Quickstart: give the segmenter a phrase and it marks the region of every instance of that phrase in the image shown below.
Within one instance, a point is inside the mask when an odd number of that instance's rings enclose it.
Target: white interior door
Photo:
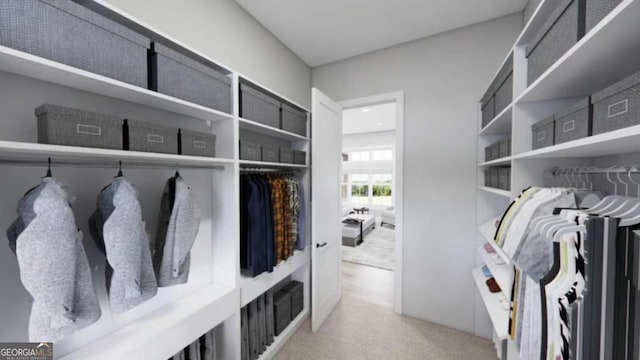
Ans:
[[[340,299],[342,293],[341,264],[341,192],[340,194],[342,155],[342,110],[340,106],[314,87],[312,91],[312,221],[312,330],[317,331],[329,315]]]

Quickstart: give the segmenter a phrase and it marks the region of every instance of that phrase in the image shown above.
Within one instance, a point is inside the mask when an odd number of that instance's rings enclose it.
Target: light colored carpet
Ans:
[[[395,230],[392,228],[380,226],[378,221],[376,228],[366,235],[363,243],[356,247],[342,246],[342,260],[358,264],[376,267],[389,270],[394,270],[395,260]]]
[[[492,342],[461,332],[420,320],[396,315],[392,309],[366,301],[345,291],[342,300],[317,333],[310,332],[310,319],[306,321],[273,359],[280,360],[394,360],[427,360],[496,360],[496,353]]]

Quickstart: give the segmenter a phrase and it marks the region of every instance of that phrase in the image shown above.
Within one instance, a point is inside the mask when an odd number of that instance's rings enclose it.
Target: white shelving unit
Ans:
[[[239,359],[241,351],[240,309],[268,289],[287,279],[297,280],[304,284],[305,301],[303,310],[260,358],[270,359],[310,315],[310,295],[311,227],[307,225],[307,247],[277,266],[272,273],[264,273],[254,278],[243,277],[240,267],[240,175],[243,168],[293,169],[305,185],[306,223],[310,224],[311,166],[239,160],[240,130],[248,130],[290,144],[293,149],[306,151],[309,165],[312,138],[269,127],[239,116],[239,81],[249,81],[257,86],[261,85],[224,66],[216,66],[232,80],[233,111],[229,114],[5,47],[0,47],[0,107],[0,169],[12,176],[5,176],[0,194],[0,218],[5,219],[4,228],[16,217],[15,207],[19,199],[43,175],[50,158],[54,177],[64,182],[77,199],[73,206],[77,224],[84,234],[84,244],[91,267],[95,288],[101,303],[102,317],[95,323],[55,343],[56,359],[164,359],[169,358],[212,328],[220,327],[216,334],[218,359]],[[191,255],[190,281],[183,285],[160,289],[154,298],[121,315],[111,314],[104,281],[104,257],[93,244],[87,224],[100,190],[111,181],[120,162],[126,177],[137,186],[147,227],[152,236],[157,224],[160,200],[166,180],[179,170],[194,191],[201,209],[202,221]],[[38,144],[34,109],[44,103],[50,103],[217,134],[216,158]],[[6,248],[0,252],[3,291],[0,336],[4,341],[27,342],[30,301],[21,283],[14,255]],[[127,21],[131,26],[186,48],[212,64],[219,63],[159,32],[105,2],[98,0],[90,5]],[[264,87],[266,91],[309,113],[307,109]]]
[[[486,279],[483,274],[481,268],[477,268],[472,271],[472,275],[477,288],[477,290],[485,306],[493,324],[494,324],[496,335],[500,340],[505,340],[508,336],[508,329],[509,317],[508,310],[503,307],[500,302],[498,293],[491,293],[485,283]]]
[[[493,240],[496,220],[500,218],[512,199],[523,189],[530,186],[551,186],[548,170],[554,167],[576,167],[593,166],[606,167],[616,164],[640,164],[640,126],[636,126],[535,150],[531,146],[531,125],[616,82],[640,70],[640,63],[636,60],[640,55],[640,1],[625,0],[530,86],[527,82],[527,70],[526,47],[557,5],[557,1],[543,0],[509,52],[509,56],[513,56],[514,74],[513,103],[483,129],[478,125],[478,164],[477,217],[478,230],[475,244],[478,264],[487,264],[501,286],[512,281],[512,261]],[[511,165],[511,191],[502,191],[484,187],[484,169],[490,166],[504,166]],[[483,163],[484,146],[511,135],[512,157]],[[485,305],[498,337],[508,342],[504,347],[500,343],[499,348],[514,349],[507,337],[500,336],[506,325],[486,293],[479,283],[480,299]],[[482,247],[485,242],[489,243],[505,261],[505,265],[498,266]],[[509,360],[519,360],[519,355],[513,351],[507,351],[501,358]],[[472,274],[477,283],[482,274],[477,268]],[[607,183],[595,177],[596,187]],[[491,334],[479,334],[489,338]]]

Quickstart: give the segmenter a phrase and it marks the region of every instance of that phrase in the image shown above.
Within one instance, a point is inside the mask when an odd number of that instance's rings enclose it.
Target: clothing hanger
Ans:
[[[116,176],[116,178],[119,177],[123,177],[122,165],[122,161],[119,161],[119,167],[118,172]]]
[[[610,178],[610,172],[619,167],[615,164],[606,171],[606,179],[614,185],[614,194],[605,197],[597,204],[591,208],[585,211],[592,214],[598,214],[604,210],[605,210],[614,204],[613,207],[617,203],[616,199],[620,197],[617,194],[617,183]]]
[[[50,178],[52,177],[51,164],[51,159],[49,156],[48,161],[48,166],[47,171],[45,177],[46,178]]]
[[[620,197],[620,203],[605,210],[599,215],[604,216],[617,217],[621,217],[620,215],[628,211],[634,207],[634,205],[638,203],[638,199],[636,198],[629,197],[629,184],[623,181],[620,176],[621,172],[618,172],[617,175],[618,180],[625,186],[625,196]],[[622,168],[626,170],[626,167],[622,167]]]
[[[619,224],[620,227],[632,226],[640,223],[640,199],[636,198],[636,204],[625,212],[619,215],[622,219]],[[637,186],[637,196],[640,196],[640,183],[633,181],[631,174],[635,171],[639,170],[637,166],[632,166],[629,170],[628,174],[630,182],[631,182]]]

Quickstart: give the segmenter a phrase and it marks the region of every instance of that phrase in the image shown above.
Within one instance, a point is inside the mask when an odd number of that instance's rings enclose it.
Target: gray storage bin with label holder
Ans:
[[[291,298],[291,319],[293,320],[297,315],[301,313],[304,307],[304,292],[303,283],[296,281],[292,281],[284,286],[282,290],[286,291],[290,294]]]
[[[240,113],[242,118],[260,123],[275,128],[280,128],[280,101],[260,91],[253,88],[245,83],[240,83]]]
[[[589,98],[585,98],[569,108],[557,113],[554,115],[555,123],[555,144],[559,144],[578,139],[587,137],[591,135],[591,111],[590,100]]]
[[[620,4],[623,0],[587,0],[586,7],[586,32],[590,31],[603,19]]]
[[[497,169],[498,173],[498,188],[504,190],[510,190],[510,176],[511,168],[509,167],[504,167],[506,168],[501,168]]]
[[[530,85],[534,82],[583,37],[585,32],[584,19],[584,14],[586,7],[585,0],[559,0],[553,12],[544,24],[538,31],[527,47],[526,54],[528,61],[528,84]]]
[[[482,119],[482,128],[486,127],[493,119],[495,115],[495,101],[494,97],[493,88],[491,87],[485,94],[481,99]]]
[[[537,149],[554,145],[555,127],[554,117],[552,116],[548,118],[532,125],[532,149]]]
[[[293,163],[293,153],[292,149],[288,148],[281,147],[279,150],[280,154],[280,162],[283,163]]]
[[[640,124],[640,71],[608,87],[603,90],[592,95],[593,111],[593,135],[598,134]]]
[[[484,174],[484,186],[489,187],[493,186],[492,185],[491,183],[492,169],[485,169]]]
[[[157,91],[164,94],[227,113],[231,113],[231,79],[218,71],[198,61],[159,43],[155,42],[152,44],[150,89]]]
[[[495,116],[499,114],[510,105],[513,99],[513,58],[511,55],[507,61],[499,72],[496,79],[495,94]]]
[[[262,159],[262,148],[260,144],[253,142],[244,140],[240,140],[240,160],[261,161]]]
[[[147,88],[148,77],[147,68],[147,52],[150,43],[149,39],[70,0],[3,0],[0,9],[0,44],[12,48],[84,70],[145,88]]]
[[[491,161],[495,159],[492,158],[492,146],[494,145],[490,145],[485,147],[485,162]]]
[[[38,142],[44,144],[76,146],[123,150],[123,118],[50,104],[44,104],[35,110],[38,128]]]
[[[299,135],[307,137],[307,113],[285,103],[282,103],[282,118],[281,129]]]
[[[491,144],[491,156],[492,160],[494,160],[499,159],[500,155],[500,149],[499,142],[498,142]]]
[[[216,157],[216,135],[184,129],[179,129],[179,154],[184,155],[211,157]]]
[[[263,144],[262,147],[262,161],[267,162],[279,162],[279,148],[276,146],[271,145],[267,144]]]
[[[282,289],[274,294],[274,311],[275,333],[276,336],[280,334],[290,323],[292,318],[291,315],[291,297],[290,293]]]
[[[504,158],[510,156],[511,152],[511,138],[507,138],[502,140],[498,143],[499,149],[499,158]]]
[[[294,164],[302,165],[306,165],[306,152],[297,150],[293,150],[293,156]]]
[[[498,168],[491,168],[490,171],[490,184],[489,186],[493,188],[498,188],[499,184],[499,173]]]
[[[178,155],[178,129],[153,123],[143,121],[126,119],[124,122],[124,150],[147,152],[174,154]]]

